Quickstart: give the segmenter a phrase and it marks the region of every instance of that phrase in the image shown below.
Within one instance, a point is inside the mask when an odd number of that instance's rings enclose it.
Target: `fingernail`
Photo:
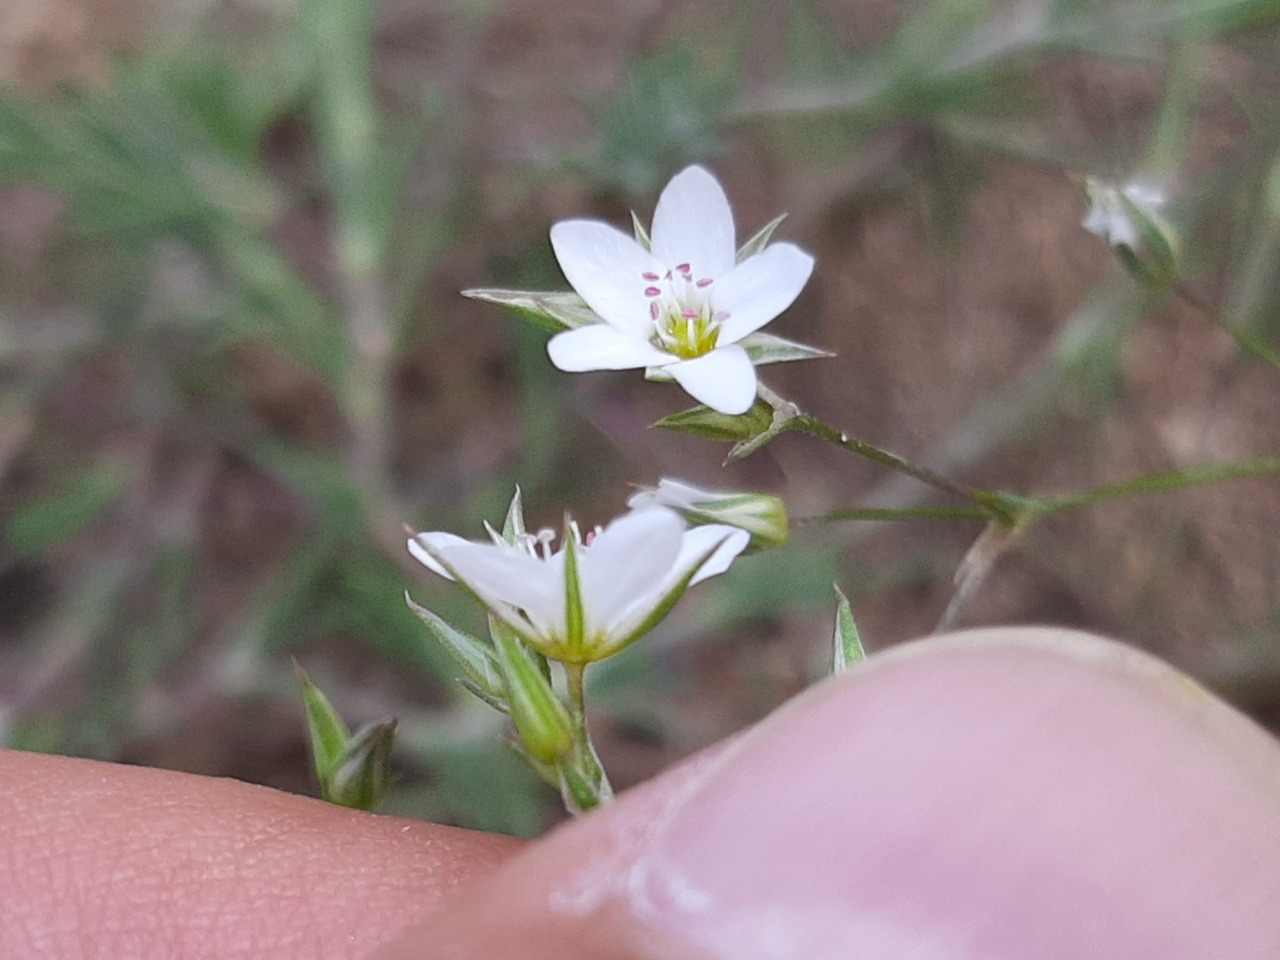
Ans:
[[[641,827],[626,869],[611,873],[610,896],[652,934],[655,956],[703,956],[717,960],[1027,960],[1201,960],[1205,957],[1274,958],[1280,949],[1280,762],[1268,737],[1233,710],[1170,679],[1178,675],[1116,645],[1059,631],[991,631],[872,661],[793,704],[716,756]],[[603,887],[586,875],[556,891],[558,910],[590,912]]]

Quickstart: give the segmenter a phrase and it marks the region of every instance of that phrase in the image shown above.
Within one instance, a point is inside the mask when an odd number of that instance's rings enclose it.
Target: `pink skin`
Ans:
[[[900,647],[802,696],[761,724],[533,844],[357,814],[235,783],[21,754],[0,757],[0,956],[31,958],[359,958],[382,960],[632,960],[820,960],[863,956],[883,960],[1273,960],[1280,955],[1280,752],[1269,735],[1165,666],[1121,646],[1064,631],[1018,629],[973,632]]]

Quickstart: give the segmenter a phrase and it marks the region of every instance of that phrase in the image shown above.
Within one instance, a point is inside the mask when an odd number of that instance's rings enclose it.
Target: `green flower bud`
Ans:
[[[391,782],[390,759],[397,721],[390,718],[367,725],[353,735],[327,698],[296,662],[295,668],[302,691],[310,738],[313,764],[323,799],[336,804],[362,810],[372,810],[380,804]]]
[[[365,726],[350,738],[327,782],[322,784],[323,797],[330,802],[351,808],[369,811],[376,809],[381,803],[392,782],[390,761],[398,722],[392,717]]]

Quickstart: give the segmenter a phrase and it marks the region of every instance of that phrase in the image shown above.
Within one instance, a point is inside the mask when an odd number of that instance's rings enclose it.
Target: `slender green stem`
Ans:
[[[1181,281],[1171,284],[1171,290],[1176,297],[1225,330],[1235,339],[1238,346],[1245,352],[1280,370],[1280,354],[1254,332],[1238,328],[1224,321],[1208,303]]]
[[[1081,509],[1134,495],[1164,492],[1229,480],[1280,475],[1280,457],[1272,456],[1222,464],[1210,464],[1148,474],[1126,480],[1102,484],[1080,492],[1054,497],[1027,498],[1025,509],[1030,516],[1044,516],[1067,511]]]
[[[884,508],[868,507],[837,509],[820,515],[794,518],[790,524],[797,528],[829,523],[851,521],[866,521],[875,522],[926,519],[959,520],[991,520],[990,511],[976,507],[922,507]]]
[[[563,666],[566,676],[570,715],[575,742],[573,756],[570,760],[576,770],[584,775],[586,782],[579,785],[584,789],[575,793],[579,811],[583,812],[612,800],[613,790],[593,745],[587,725],[585,703],[585,664],[564,662]]]
[[[912,462],[840,430],[801,410],[795,403],[786,400],[761,383],[758,394],[774,409],[774,422],[764,433],[736,447],[730,456],[737,460],[758,449],[786,431],[799,431],[826,441],[873,462],[910,477],[940,492],[968,501],[974,505],[974,511],[964,513],[964,519],[988,519],[1009,527],[1018,521],[1019,512],[1012,508],[1006,497],[996,492],[966,487],[929,468]],[[879,517],[858,519],[895,519]]]

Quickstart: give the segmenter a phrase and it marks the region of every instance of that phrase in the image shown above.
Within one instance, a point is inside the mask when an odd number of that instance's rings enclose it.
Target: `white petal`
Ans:
[[[686,587],[725,571],[751,540],[746,531],[722,525],[699,526],[683,533],[677,556],[662,582],[651,590],[649,594],[630,606],[614,621],[612,634],[616,640],[624,639],[636,630],[651,616],[658,605],[674,590],[693,568],[698,568]],[[713,551],[710,556],[703,559],[709,551]]]
[[[641,276],[646,273],[662,273],[666,269],[631,237],[601,221],[571,220],[557,223],[551,228],[550,239],[557,259],[566,277],[575,290],[602,319],[620,329],[644,336],[650,324],[649,303],[644,291],[651,283]]]
[[[441,558],[454,569],[458,577],[489,606],[508,605],[523,610],[530,623],[538,633],[544,636],[563,636],[565,620],[565,597],[562,555],[542,560],[510,546],[459,541],[440,550]]]
[[[548,356],[558,369],[569,372],[628,369],[672,363],[673,356],[654,347],[647,341],[606,324],[596,324],[557,333],[547,344]]]
[[[714,286],[714,309],[730,314],[721,331],[720,343],[734,343],[768,323],[791,305],[807,283],[814,265],[814,258],[793,244],[780,243],[772,245],[737,266]]]
[[[612,522],[580,556],[579,576],[586,615],[588,637],[611,632],[616,620],[635,605],[647,605],[649,609],[661,598],[663,585],[680,551],[684,530],[683,523],[674,512],[660,507],[630,513]]]
[[[698,401],[713,409],[725,414],[735,415],[745,413],[755,401],[757,382],[755,370],[744,348],[736,344],[719,348],[703,356],[692,360],[675,363],[666,368],[685,390]]]
[[[716,179],[702,166],[690,166],[675,176],[662,192],[655,211],[651,234],[653,255],[669,269],[688,262],[696,278],[718,279],[733,269],[736,253],[733,215],[725,193]]]
[[[663,477],[656,488],[648,488],[639,490],[628,499],[627,506],[632,509],[640,509],[653,506],[664,506],[679,510],[693,507],[697,503],[713,496],[711,492],[679,480]]]
[[[452,581],[454,577],[432,557],[423,544],[429,544],[433,549],[438,550],[450,545],[465,544],[469,542],[453,534],[444,532],[422,532],[409,539],[407,545],[412,556],[433,572]]]
[[[721,543],[707,560],[703,562],[690,582],[690,586],[725,572],[750,541],[750,536],[747,531],[731,526],[710,524],[695,527],[684,533],[680,554],[675,566],[676,570],[683,572],[716,543]]]

